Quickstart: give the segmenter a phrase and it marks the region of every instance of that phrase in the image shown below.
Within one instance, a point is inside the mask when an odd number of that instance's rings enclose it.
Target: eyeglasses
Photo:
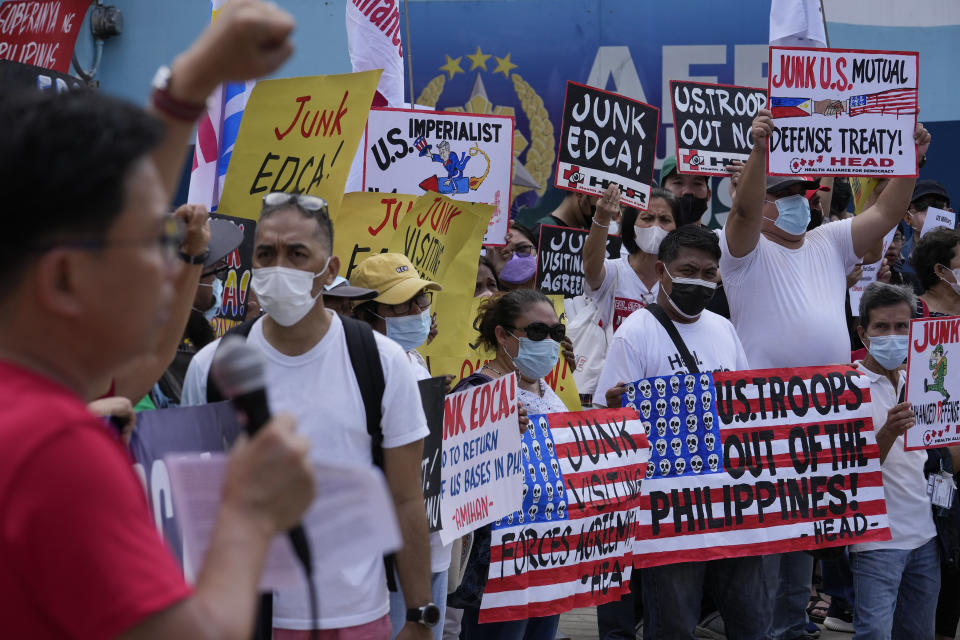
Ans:
[[[536,252],[536,247],[531,244],[527,244],[514,247],[509,247],[505,248],[505,253],[508,255],[518,254],[524,256],[531,255]]]
[[[153,247],[159,247],[162,251],[165,260],[172,262],[177,259],[181,247],[184,234],[184,227],[181,219],[170,216],[164,219],[164,227],[158,236],[136,239],[117,239],[109,241],[103,238],[67,240],[60,242],[56,241],[40,245],[30,250],[47,251],[56,247],[65,247],[86,250],[94,250]]]
[[[287,205],[291,203],[306,211],[312,212],[327,211],[328,207],[328,202],[324,199],[319,197],[301,194],[294,194],[282,192],[272,192],[265,195],[262,201],[265,206],[276,207]]]
[[[524,327],[506,327],[512,330],[519,330],[524,331],[529,339],[536,342],[544,340],[548,336],[557,342],[561,342],[565,337],[566,331],[565,324],[559,323],[551,326],[541,322],[533,322]]]
[[[391,305],[384,305],[392,310],[396,316],[401,316],[409,314],[413,307],[411,306],[414,304],[422,311],[430,307],[432,303],[433,291],[423,290],[416,297],[409,301],[402,303]]]

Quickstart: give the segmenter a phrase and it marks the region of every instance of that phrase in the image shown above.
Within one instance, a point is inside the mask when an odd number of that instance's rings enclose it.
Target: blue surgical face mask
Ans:
[[[524,337],[513,336],[518,340],[519,344],[517,356],[511,358],[513,363],[520,375],[529,380],[538,380],[544,377],[552,370],[558,359],[560,350],[560,344],[552,339],[546,338],[540,341],[534,341]]]
[[[201,283],[197,286],[210,286],[212,289],[214,300],[210,308],[202,312],[205,319],[210,323],[214,319],[222,307],[224,291],[224,285],[222,280],[215,278],[211,284]]]
[[[414,350],[426,342],[431,326],[431,317],[428,309],[419,314],[396,317],[385,317],[386,335],[401,346],[407,352]]]
[[[778,218],[772,222],[776,227],[791,235],[803,235],[806,231],[811,219],[810,203],[804,195],[796,194],[774,200],[779,213]]]
[[[885,369],[889,371],[895,370],[904,362],[907,357],[909,345],[909,335],[890,335],[870,337],[868,350],[871,356]]]

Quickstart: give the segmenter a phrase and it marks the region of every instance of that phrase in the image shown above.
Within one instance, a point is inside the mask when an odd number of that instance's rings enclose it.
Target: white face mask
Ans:
[[[941,276],[937,276],[942,280],[951,287],[956,294],[960,296],[960,269],[954,269],[949,271],[953,272],[952,273],[956,282],[951,282],[947,280]]]
[[[330,260],[329,256],[322,270],[317,273],[284,267],[253,268],[251,283],[261,307],[277,324],[287,327],[295,325],[311,310],[322,293],[322,289],[315,297],[312,293],[313,280],[325,274]]]
[[[638,248],[643,252],[652,255],[657,255],[659,250],[660,245],[669,232],[657,225],[652,225],[648,227],[635,227],[636,236],[635,241]]]

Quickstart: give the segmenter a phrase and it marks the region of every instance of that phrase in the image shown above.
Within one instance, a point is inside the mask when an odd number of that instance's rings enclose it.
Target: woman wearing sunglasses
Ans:
[[[496,352],[496,356],[476,373],[462,380],[453,391],[482,384],[515,371],[518,377],[520,406],[529,414],[564,412],[569,410],[543,379],[552,369],[558,360],[561,342],[565,336],[565,327],[560,322],[549,299],[542,293],[532,290],[514,290],[488,299],[482,304],[477,324],[481,345]],[[448,599],[449,606],[463,609],[462,636],[463,640],[554,640],[560,615],[497,623],[478,623],[478,614],[489,568],[490,556],[491,526],[477,529],[463,580],[459,588]]]

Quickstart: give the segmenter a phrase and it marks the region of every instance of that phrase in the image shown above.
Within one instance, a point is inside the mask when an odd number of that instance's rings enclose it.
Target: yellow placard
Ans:
[[[389,246],[390,251],[406,255],[423,278],[444,284],[444,291],[455,293],[474,290],[476,272],[484,233],[494,209],[494,205],[464,203],[436,194],[427,194],[417,199],[412,209],[400,223]],[[453,273],[447,278],[453,264],[465,265],[472,258],[473,266],[472,273]],[[460,251],[466,252],[464,256],[457,260]]]
[[[349,280],[354,269],[366,258],[387,251],[400,223],[411,210],[418,196],[389,193],[367,192],[352,192],[344,195],[340,208],[335,215],[331,215],[334,231],[334,254],[340,258],[340,275]]]
[[[267,80],[256,83],[246,106],[218,207],[219,213],[255,220],[259,218],[262,196],[275,191],[315,195],[327,200],[331,213],[338,211],[351,164],[361,139],[381,69],[362,73]]]
[[[854,211],[855,215],[860,214],[866,208],[866,204],[872,194],[880,182],[880,178],[870,177],[861,177],[851,176],[849,180],[852,192],[854,203]]]

